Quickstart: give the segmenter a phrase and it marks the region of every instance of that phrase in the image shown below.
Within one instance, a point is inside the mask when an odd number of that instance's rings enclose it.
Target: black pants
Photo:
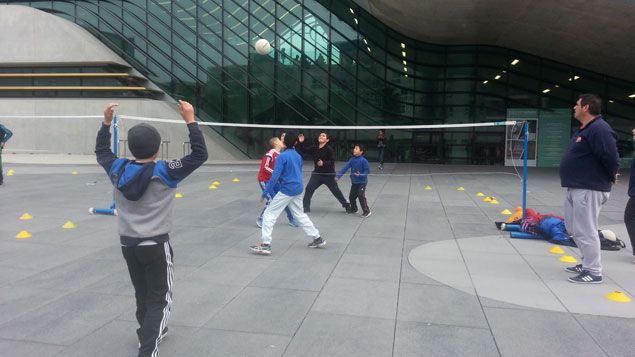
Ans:
[[[158,354],[159,337],[161,332],[166,328],[170,313],[172,298],[173,267],[172,258],[173,253],[171,245],[168,242],[154,245],[130,247],[122,247],[122,252],[127,264],[131,280],[134,285],[137,310],[136,317],[140,327],[137,331],[140,344],[139,356],[150,356]]]
[[[368,206],[366,197],[365,192],[366,194],[366,189],[367,183],[362,184],[352,184],[350,190],[349,199],[351,207],[351,211],[354,212],[358,211],[357,207],[356,200],[359,199],[360,205],[364,214],[370,211]]]
[[[624,220],[633,250],[633,254],[635,255],[635,198],[630,197],[627,203],[624,213]]]
[[[324,184],[328,187],[331,192],[344,208],[348,208],[349,205],[339,187],[335,178],[335,174],[320,174],[312,173],[309,181],[305,189],[303,201],[304,212],[310,212],[311,199],[315,190],[320,186]]]

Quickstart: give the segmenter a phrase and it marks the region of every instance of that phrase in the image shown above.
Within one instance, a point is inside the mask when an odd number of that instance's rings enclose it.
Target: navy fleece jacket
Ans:
[[[342,169],[338,172],[336,177],[339,179],[349,168],[351,171],[350,177],[352,184],[363,184],[368,182],[368,174],[370,173],[369,164],[366,158],[362,155],[358,156],[353,156]],[[356,172],[360,175],[355,175]]]
[[[609,125],[601,116],[598,116],[584,126],[578,129],[573,135],[560,164],[561,187],[593,190],[605,192],[610,192],[612,184],[619,167],[619,157],[617,149],[617,136]]]

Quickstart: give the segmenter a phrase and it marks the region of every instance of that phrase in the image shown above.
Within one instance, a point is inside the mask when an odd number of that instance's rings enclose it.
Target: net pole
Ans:
[[[522,203],[522,220],[524,221],[526,218],[526,205],[527,183],[527,172],[528,150],[528,136],[529,132],[528,127],[528,121],[525,121],[523,128],[524,132],[524,142],[523,173],[523,180]]]
[[[113,126],[113,152],[116,157],[118,154],[118,117],[115,113],[114,117]]]
[[[118,119],[118,115],[116,114],[114,115],[113,134],[113,152],[116,158],[118,155],[118,124],[119,126]],[[113,200],[110,209],[113,212],[111,213],[116,215],[116,206],[114,196],[114,187],[113,189]]]

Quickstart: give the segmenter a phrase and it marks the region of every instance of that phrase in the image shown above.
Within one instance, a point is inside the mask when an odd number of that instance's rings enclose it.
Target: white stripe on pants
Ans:
[[[583,269],[588,271],[592,274],[598,276],[602,275],[600,243],[598,232],[598,219],[601,207],[608,200],[610,193],[592,190],[568,188],[564,206],[565,218],[565,225],[567,230],[572,236],[582,255],[582,261]]]
[[[289,196],[279,191],[270,202],[266,208],[263,215],[262,234],[262,243],[267,244],[271,244],[273,227],[278,217],[287,206],[289,207],[293,216],[299,225],[310,238],[317,238],[320,236],[319,232],[315,227],[312,222],[303,209],[303,203],[300,195],[293,196]]]

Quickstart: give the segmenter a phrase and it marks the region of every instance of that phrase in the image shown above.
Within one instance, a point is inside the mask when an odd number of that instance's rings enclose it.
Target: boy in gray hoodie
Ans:
[[[167,332],[167,327],[172,301],[172,284],[173,276],[172,249],[169,242],[169,233],[172,227],[172,212],[177,184],[205,162],[208,156],[204,138],[196,122],[192,105],[184,101],[179,101],[179,109],[188,129],[192,149],[190,154],[180,159],[170,161],[156,160],[161,141],[160,135],[154,127],[145,123],[138,124],[129,129],[128,134],[129,149],[136,160],[130,160],[116,157],[110,148],[110,130],[116,104],[109,104],[104,111],[104,120],[97,136],[95,153],[99,164],[104,168],[115,188],[114,193],[118,216],[119,235],[123,253],[135,291],[136,305],[136,317],[140,326],[137,330],[139,345],[139,356],[157,356],[159,344]]]

